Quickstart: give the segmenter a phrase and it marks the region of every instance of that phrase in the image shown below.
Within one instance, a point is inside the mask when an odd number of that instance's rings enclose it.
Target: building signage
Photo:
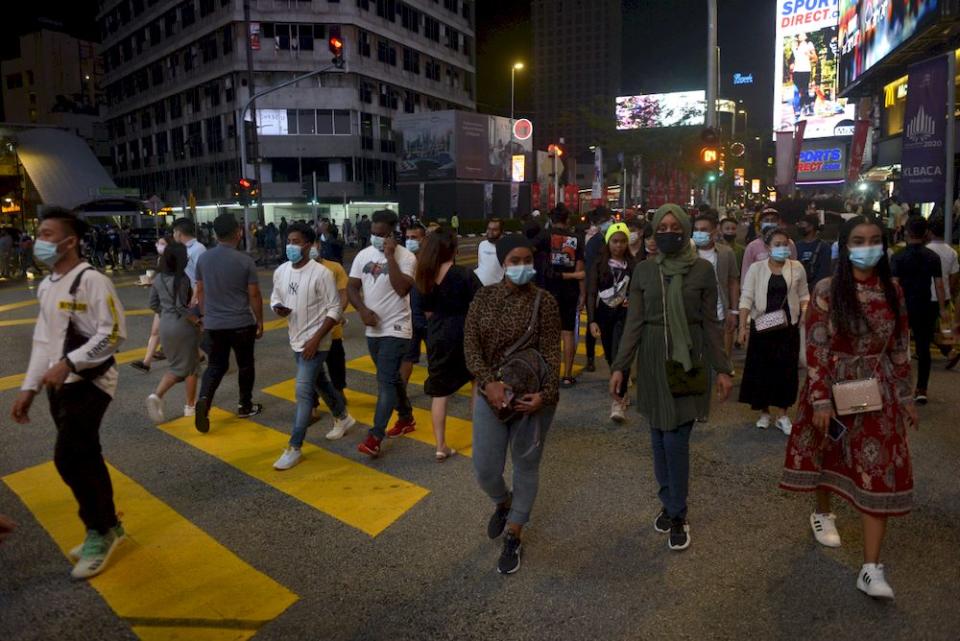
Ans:
[[[745,185],[745,168],[734,168],[734,187],[739,188],[743,188]]]
[[[532,121],[523,118],[515,121],[513,125],[513,133],[515,138],[519,140],[527,140],[532,137],[533,129]]]
[[[521,154],[512,156],[512,182],[517,183],[525,182],[525,168],[526,156]]]
[[[946,101],[948,62],[946,54],[909,66],[909,84],[902,142],[903,149],[902,154],[901,195],[906,202],[937,202],[943,198],[945,191],[946,159],[945,151]]]
[[[803,183],[818,182],[831,182],[842,181],[846,178],[847,168],[847,147],[846,142],[834,139],[826,141],[809,141],[804,144],[800,153],[797,165],[797,182]]]
[[[733,85],[752,85],[754,81],[753,73],[747,74],[735,73],[733,76]]]

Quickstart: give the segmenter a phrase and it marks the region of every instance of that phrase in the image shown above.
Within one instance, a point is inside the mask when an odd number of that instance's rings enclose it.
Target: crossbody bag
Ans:
[[[786,308],[789,298],[790,283],[792,279],[792,266],[790,266],[789,280],[785,278],[787,288],[781,308],[772,312],[765,313],[757,317],[754,321],[755,328],[758,333],[762,333],[774,330],[783,329],[789,327],[790,323],[786,312]]]
[[[893,332],[878,355],[870,377],[832,384],[831,390],[836,411],[838,416],[846,416],[878,411],[882,410],[883,404],[878,375],[881,360],[888,348],[893,337]]]
[[[95,271],[93,267],[87,267],[76,276],[69,290],[69,294],[72,298],[70,312],[70,318],[64,340],[63,349],[63,357],[86,344],[90,337],[82,335],[77,328],[74,319],[77,304],[76,300],[77,292],[84,274],[88,271]],[[116,362],[112,355],[105,361],[95,366],[74,372],[78,376],[86,381],[92,381],[102,376],[114,366]]]

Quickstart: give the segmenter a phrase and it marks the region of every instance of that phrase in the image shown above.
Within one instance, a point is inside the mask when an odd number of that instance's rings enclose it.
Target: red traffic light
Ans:
[[[253,185],[253,181],[245,178],[241,178],[238,183],[242,189],[249,190]]]
[[[342,39],[338,36],[331,36],[329,39],[329,48],[331,53],[338,57],[342,56],[343,52],[344,44]]]

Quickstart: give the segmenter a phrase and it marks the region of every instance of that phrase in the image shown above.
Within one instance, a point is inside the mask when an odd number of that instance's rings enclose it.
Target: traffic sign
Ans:
[[[513,133],[515,138],[519,140],[527,140],[532,137],[533,131],[533,123],[528,119],[523,118],[515,121],[513,125]]]

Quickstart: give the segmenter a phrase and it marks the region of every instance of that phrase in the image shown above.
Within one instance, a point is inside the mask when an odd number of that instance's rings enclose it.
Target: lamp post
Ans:
[[[512,65],[511,72],[511,110],[510,115],[512,121],[515,116],[515,75],[517,71],[523,70],[525,66],[523,62],[517,62]]]

